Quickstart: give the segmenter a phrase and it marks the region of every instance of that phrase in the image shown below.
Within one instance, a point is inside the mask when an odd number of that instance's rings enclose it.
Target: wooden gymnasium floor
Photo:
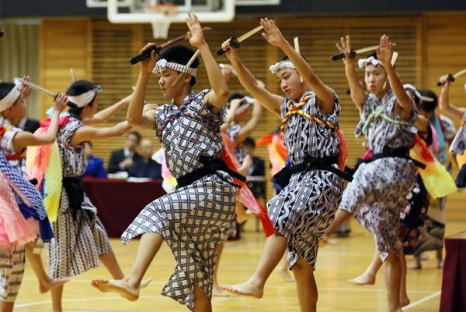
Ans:
[[[346,281],[362,273],[372,256],[374,249],[373,239],[356,222],[352,221],[352,232],[349,238],[335,239],[336,244],[321,249],[317,263],[316,278],[319,290],[318,310],[322,312],[369,311],[385,311],[384,278],[380,271],[375,286],[355,286]],[[64,295],[64,310],[77,312],[112,311],[126,312],[131,311],[188,311],[185,307],[159,294],[172,271],[175,264],[168,247],[164,245],[146,275],[154,278],[152,284],[142,291],[140,299],[135,302],[129,302],[115,294],[102,294],[90,286],[90,280],[97,277],[109,277],[104,268],[95,269],[73,279],[66,285]],[[224,298],[213,298],[214,311],[220,312],[227,311],[273,312],[278,311],[299,311],[294,283],[287,283],[282,280],[278,273],[274,271],[266,287],[264,298],[260,300],[235,296]],[[220,279],[223,284],[242,282],[252,273],[258,261],[262,251],[264,240],[263,234],[255,232],[255,220],[250,220],[245,227],[245,233],[240,241],[228,242],[224,250],[224,254],[220,267]],[[430,252],[427,260],[423,262],[423,270],[408,271],[408,288],[411,304],[404,311],[413,311],[431,312],[438,311],[439,306],[442,271],[435,267],[435,254]],[[51,303],[49,294],[38,294],[38,283],[28,266],[16,305],[15,311],[51,311]],[[130,267],[139,242],[135,241],[124,247],[116,238],[112,242],[116,254],[125,273]],[[446,229],[447,235],[466,230],[466,222],[449,222]],[[408,258],[408,266],[412,259]]]

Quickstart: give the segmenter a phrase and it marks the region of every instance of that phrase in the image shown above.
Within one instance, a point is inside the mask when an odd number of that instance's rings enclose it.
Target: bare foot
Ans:
[[[294,282],[294,280],[293,276],[292,276],[287,268],[283,269],[276,270],[280,275],[283,280],[288,283]]]
[[[229,286],[225,286],[222,288],[228,291],[237,295],[248,296],[260,299],[261,298],[263,297],[263,288],[258,288],[251,285],[249,284],[251,283],[246,282],[246,283]]]
[[[403,294],[405,295],[400,295],[400,303],[401,307],[404,307],[410,304],[410,300],[407,295],[408,294]]]
[[[47,281],[41,282],[40,283],[39,288],[39,292],[41,293],[45,293],[58,286],[60,286],[70,281],[70,278],[67,278],[53,279],[49,277]]]
[[[374,285],[375,283],[375,276],[371,274],[364,272],[364,273],[357,277],[353,279],[347,280],[351,283],[357,285]]]
[[[324,235],[319,241],[319,247],[324,247],[328,245],[335,245],[336,243],[336,241],[332,239],[330,239],[330,237],[326,235]]]
[[[412,263],[414,264],[410,266],[407,268],[414,270],[418,270],[422,269],[422,265],[419,263]]]
[[[212,291],[212,296],[215,297],[229,297],[230,295],[229,293],[225,291],[222,287],[215,283],[214,283]]]
[[[99,279],[91,281],[91,285],[96,288],[102,292],[115,292],[119,294],[123,297],[131,301],[137,300],[139,296],[139,289],[132,286],[125,280],[112,280]]]
[[[440,268],[438,269],[443,268],[443,261],[441,260],[437,260],[437,268]]]
[[[153,278],[151,277],[145,280],[142,280],[140,284],[140,289],[145,288],[152,282]]]

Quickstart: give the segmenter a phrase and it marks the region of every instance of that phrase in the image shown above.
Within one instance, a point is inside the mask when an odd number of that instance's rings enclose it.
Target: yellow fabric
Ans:
[[[417,140],[415,145],[410,151],[410,156],[414,159],[426,164],[426,168],[420,170],[420,173],[426,188],[429,193],[434,199],[446,196],[456,191],[457,189],[455,182],[443,165],[439,163],[421,140]]]
[[[51,154],[45,175],[46,191],[44,205],[48,214],[50,222],[55,222],[57,218],[61,195],[62,189],[62,168],[60,154],[57,142],[54,142],[52,148]]]

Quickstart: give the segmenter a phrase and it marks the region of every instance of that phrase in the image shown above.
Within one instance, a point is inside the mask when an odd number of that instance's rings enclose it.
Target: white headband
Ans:
[[[239,107],[235,110],[235,115],[238,115],[242,113],[247,110],[250,105],[250,104],[254,103],[255,100],[253,98],[246,96],[242,99],[241,98],[241,103]]]
[[[434,100],[434,99],[430,97],[424,96],[415,88],[416,87],[410,84],[405,84],[403,85],[404,89],[407,89],[413,91],[417,97],[421,100],[425,102],[433,102]]]
[[[17,77],[14,81],[15,85],[12,89],[4,98],[0,100],[0,112],[2,112],[7,109],[13,104],[14,104],[21,94],[22,83],[21,82]]]
[[[358,60],[358,64],[359,68],[361,68],[370,64],[374,65],[375,66],[379,65],[383,67],[379,60],[378,60],[372,56],[371,56],[367,58],[363,58]]]
[[[153,70],[153,73],[158,74],[160,74],[161,70],[165,68],[169,68],[178,72],[190,74],[191,76],[196,77],[197,69],[195,68],[188,67],[179,63],[169,62],[165,59],[159,59],[156,64]]]
[[[293,63],[291,61],[287,60],[284,60],[270,66],[269,69],[272,73],[276,73],[279,70],[285,68],[295,69],[295,67]]]
[[[75,96],[68,96],[68,100],[73,103],[77,105],[80,108],[85,106],[89,104],[96,95],[96,94],[101,92],[102,90],[100,86],[97,86],[97,87],[79,95]]]
[[[360,59],[358,60],[358,64],[359,68],[361,68],[370,64],[374,65],[375,66],[379,65],[383,67],[382,63],[373,56],[369,56],[371,57]],[[391,61],[391,65],[394,66],[398,56],[398,52],[394,51],[392,55]]]

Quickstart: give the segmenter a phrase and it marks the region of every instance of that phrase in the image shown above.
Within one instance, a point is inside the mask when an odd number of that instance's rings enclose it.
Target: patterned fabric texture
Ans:
[[[368,230],[375,235],[377,249],[382,260],[386,259],[389,251],[399,254],[401,243],[399,238],[400,218],[401,211],[408,204],[406,199],[414,185],[417,169],[411,160],[394,157],[388,157],[361,164],[356,171],[351,182],[344,191],[339,209],[342,209],[356,215],[358,222]],[[396,97],[390,89],[386,96],[381,101],[373,95],[369,96],[364,106],[364,113],[365,121],[375,111],[384,114],[384,117],[375,115],[371,122],[364,127],[364,133],[368,141],[368,145],[374,154],[381,153],[385,146],[392,148],[409,147],[414,141],[415,129],[412,125],[417,116],[416,109],[409,120],[404,120],[394,113]]]
[[[298,256],[302,258],[314,268],[318,250],[318,243],[333,220],[337,208],[340,201],[343,187],[343,180],[331,172],[324,170],[309,170],[311,171],[297,173],[292,176],[287,187],[269,201],[267,205],[269,216],[277,232],[284,236],[288,239],[288,264],[290,268],[296,263]],[[289,152],[289,157],[292,166],[303,162],[306,156],[318,158],[336,156],[339,151],[339,141],[335,131],[321,124],[314,123],[300,115],[292,115],[285,126],[283,140]],[[320,119],[337,124],[340,110],[338,98],[335,94],[334,111],[328,115],[321,112],[315,102],[316,98],[312,91],[307,91],[302,98],[312,95],[308,102],[302,107],[303,111]],[[301,101],[291,103],[289,99],[285,99],[282,104],[282,117],[293,106]],[[335,163],[335,168],[339,167]]]
[[[128,243],[133,237],[146,233],[156,233],[162,236],[173,252],[177,265],[173,274],[161,293],[187,306],[192,310],[194,306],[193,300],[194,285],[201,287],[209,299],[212,295],[213,275],[218,245],[221,241],[222,234],[234,217],[234,209],[236,198],[236,189],[216,175],[208,175],[187,186],[179,188],[172,192],[157,199],[144,208],[122,235],[123,242]],[[219,130],[220,126],[223,122],[224,110],[214,116],[205,105],[202,100],[209,90],[205,90],[198,94],[190,93],[179,108],[173,103],[158,107],[155,114],[158,135],[162,138],[167,165],[173,176],[177,178],[202,166],[199,157],[203,155],[220,158],[222,153],[223,145]],[[233,181],[227,173],[218,172],[227,181]]]
[[[418,175],[415,184],[412,190],[408,195],[407,200],[407,204],[400,216],[401,225],[400,230],[400,237],[403,245],[404,253],[407,255],[412,255],[417,244],[426,219],[429,206],[429,196],[425,187],[419,174]]]
[[[97,216],[97,210],[90,201],[86,194],[84,194],[84,200],[76,218],[73,218],[69,205],[67,193],[63,190],[61,196],[60,205],[58,213],[57,221],[53,223],[53,229],[55,234],[55,238],[48,246],[48,253],[49,273],[52,278],[60,278],[74,276],[85,272],[100,265],[99,256],[105,254],[112,253],[112,249],[108,237],[104,228]],[[57,140],[60,151],[63,173],[63,177],[74,177],[81,176],[85,170],[85,162],[83,146],[71,146],[71,139],[74,133],[85,125],[78,119],[72,116],[70,120],[59,130]]]
[[[15,301],[22,283],[24,273],[25,261],[25,251],[24,246],[15,246],[11,248],[0,247],[0,301],[11,302]]]
[[[6,156],[8,155],[12,155],[16,154],[14,150],[13,141],[14,138],[18,133],[24,131],[19,128],[14,127],[10,124],[8,120],[0,116],[0,128],[5,128],[6,130],[3,136],[0,140],[0,148]],[[27,179],[28,174],[26,166],[26,162],[25,157],[20,157],[19,159],[9,160],[10,165],[18,169],[22,176]]]

